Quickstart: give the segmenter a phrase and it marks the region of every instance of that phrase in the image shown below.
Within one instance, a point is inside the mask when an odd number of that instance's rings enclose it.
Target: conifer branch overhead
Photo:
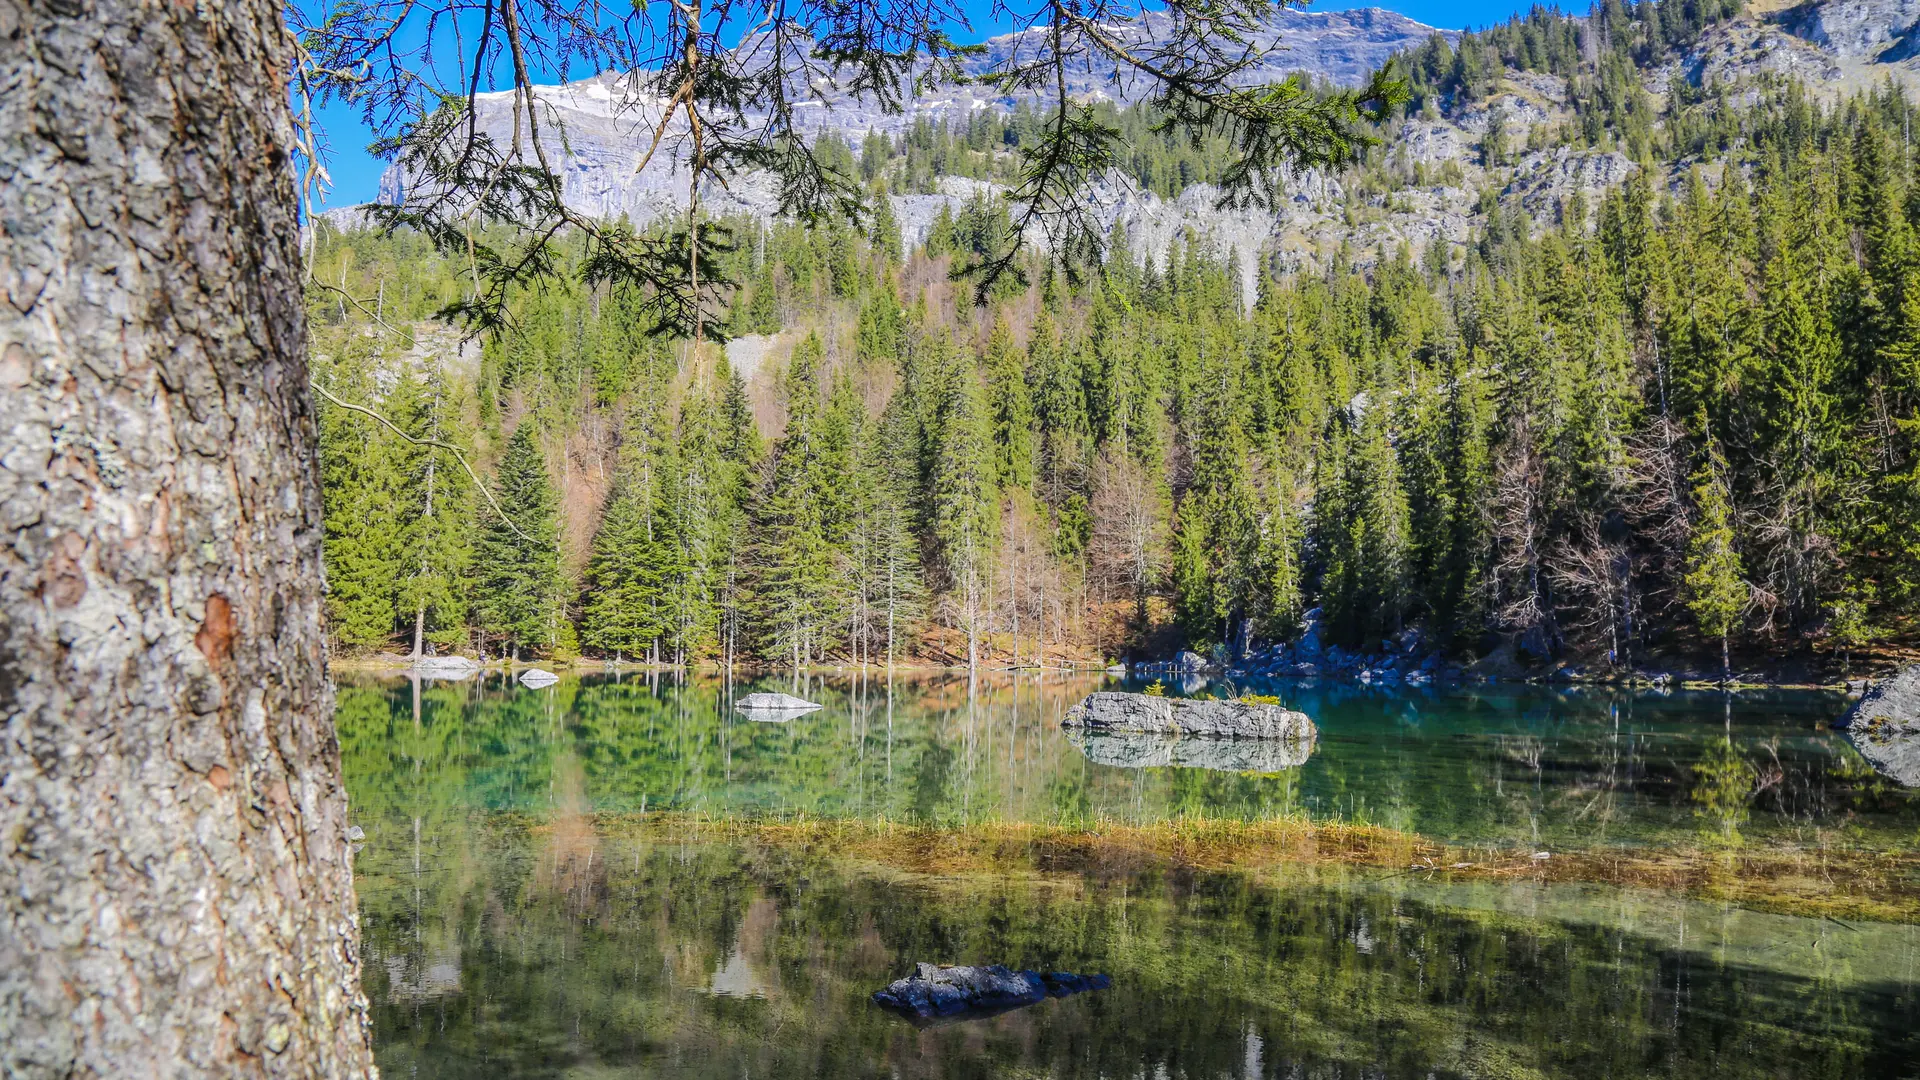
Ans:
[[[406,179],[398,202],[371,210],[378,225],[419,229],[441,252],[467,254],[473,289],[441,313],[482,331],[508,324],[507,292],[576,273],[637,288],[651,299],[659,332],[720,339],[719,299],[734,283],[712,275],[711,226],[700,220],[701,191],[752,171],[775,179],[782,214],[804,221],[863,215],[865,197],[855,179],[815,152],[800,106],[827,103],[827,88],[891,115],[907,110],[917,90],[936,82],[977,82],[1045,105],[1053,119],[1019,155],[1015,225],[993,250],[960,262],[955,272],[974,277],[980,298],[1005,274],[1020,278],[1020,255],[1028,243],[1044,237],[1052,260],[1069,264],[1101,257],[1104,239],[1087,202],[1088,189],[1112,167],[1123,136],[1068,91],[1068,65],[1099,58],[1126,80],[1143,82],[1164,131],[1199,140],[1224,137],[1235,156],[1222,174],[1223,204],[1271,205],[1289,169],[1346,163],[1370,141],[1365,124],[1404,97],[1398,83],[1383,73],[1359,90],[1323,91],[1297,77],[1264,86],[1252,82],[1272,16],[1297,0],[1176,0],[1152,9],[1134,0],[1048,0],[1025,10],[997,3],[993,14],[1015,30],[1018,45],[983,74],[963,74],[959,61],[981,51],[949,36],[970,24],[958,0],[679,0],[618,11],[591,0],[314,0],[291,5],[303,99],[347,102],[382,136],[374,147]],[[537,82],[582,66],[604,74],[618,116],[634,124],[637,169],[668,156],[684,171],[685,214],[674,224],[641,230],[591,218],[567,204],[554,149],[567,135]],[[513,94],[513,132],[488,134],[478,122],[477,97],[490,84]],[[563,266],[553,242],[563,233],[584,238],[588,258]]]

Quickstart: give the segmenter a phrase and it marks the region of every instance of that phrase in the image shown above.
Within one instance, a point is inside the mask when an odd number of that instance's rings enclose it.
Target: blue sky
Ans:
[[[333,185],[320,202],[320,208],[353,205],[374,199],[383,164],[364,150],[375,136],[351,110],[336,105],[319,111],[318,118],[329,146],[328,168]],[[1530,9],[1534,0],[1473,0],[1451,3],[1438,0],[1320,0],[1311,5],[1311,10],[1338,10],[1366,7],[1384,7],[1433,26],[1453,29],[1482,27]],[[989,22],[990,3],[980,0],[965,0],[967,8],[978,13],[974,18],[974,32],[961,40],[977,40],[1007,29]],[[1573,6],[1584,11],[1585,3],[1575,0]]]

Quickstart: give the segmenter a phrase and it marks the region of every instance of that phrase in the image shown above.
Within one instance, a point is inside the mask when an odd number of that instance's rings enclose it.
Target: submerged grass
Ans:
[[[1295,865],[1350,867],[1388,877],[1596,884],[1661,890],[1761,911],[1814,918],[1920,922],[1920,855],[1839,847],[1688,847],[1545,852],[1437,843],[1417,835],[1374,825],[1318,822],[1303,816],[1251,821],[1185,818],[1144,825],[1102,820],[1082,826],[987,822],[944,827],[859,819],[740,819],[678,813],[598,814],[593,827],[605,834],[662,842],[718,842],[760,844],[932,876],[1085,874],[1114,875],[1162,869],[1259,872]]]

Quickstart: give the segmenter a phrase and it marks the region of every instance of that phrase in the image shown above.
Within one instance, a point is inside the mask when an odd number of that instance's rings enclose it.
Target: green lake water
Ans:
[[[1786,917],[1627,889],[1458,882],[1323,866],[1247,875],[1128,867],[1044,878],[912,876],[816,851],[636,837],[603,815],[675,809],[709,817],[858,817],[936,825],[1000,820],[1057,823],[1294,815],[1379,824],[1444,840],[1532,849],[1820,843],[1907,849],[1920,839],[1920,798],[1877,777],[1826,725],[1846,704],[1830,693],[1660,694],[1508,687],[1431,690],[1254,685],[1313,715],[1322,735],[1306,762],[1272,773],[1175,766],[1129,768],[1156,748],[1069,740],[1058,718],[1103,677],[770,679],[738,684],[629,675],[528,690],[500,679],[433,685],[342,679],[337,717],[354,821],[368,833],[356,862],[369,997],[385,1077],[1236,1077],[1920,1077],[1920,927]],[[987,1018],[922,1029],[871,1006],[866,997],[922,960],[1110,974],[1112,988]],[[826,708],[782,724],[756,723],[727,707],[733,696],[760,689],[800,693]]]

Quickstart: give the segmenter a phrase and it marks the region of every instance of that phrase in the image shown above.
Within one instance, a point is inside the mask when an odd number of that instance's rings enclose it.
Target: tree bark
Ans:
[[[373,1076],[346,818],[321,626],[320,507],[292,175],[288,102],[289,37],[273,0],[0,0],[0,670],[0,1074],[23,1077]]]

